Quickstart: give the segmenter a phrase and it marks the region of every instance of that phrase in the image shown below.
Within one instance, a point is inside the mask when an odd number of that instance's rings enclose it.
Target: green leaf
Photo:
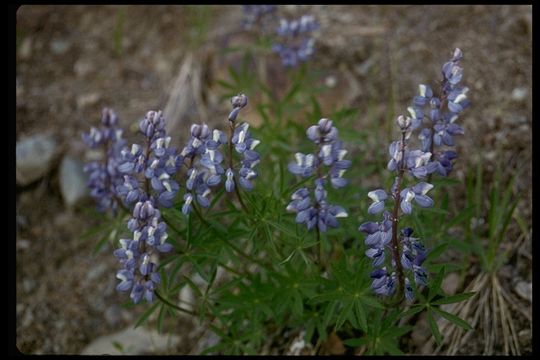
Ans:
[[[400,317],[411,316],[416,314],[422,311],[425,307],[426,306],[420,305],[414,305],[408,310],[403,312],[398,316]]]
[[[353,339],[348,339],[343,341],[344,344],[351,347],[356,347],[367,344],[368,343],[368,339],[366,338],[351,338]]]
[[[404,353],[398,347],[395,343],[395,342],[389,339],[383,339],[380,339],[380,343],[381,347],[384,351],[389,353],[391,355],[403,355]]]
[[[163,324],[164,318],[166,311],[165,312],[166,307],[164,303],[162,303],[159,313],[157,321],[158,334],[163,332]]]
[[[432,304],[437,305],[448,304],[460,302],[468,299],[476,294],[476,292],[467,292],[469,293],[465,293],[449,296],[441,299],[435,300],[437,301],[432,302]]]
[[[387,337],[399,338],[409,332],[413,329],[413,326],[408,325],[406,326],[396,327],[392,327],[383,333],[384,336]]]
[[[365,310],[361,304],[360,301],[355,301],[354,304],[354,308],[357,320],[362,330],[366,331],[367,329],[367,321],[366,314]]]
[[[429,252],[426,258],[426,260],[430,260],[437,259],[447,248],[449,244],[446,242],[444,242],[438,245]]]
[[[428,315],[428,322],[432,333],[437,344],[437,345],[441,345],[442,341],[442,337],[439,330],[435,320],[434,319],[433,314],[432,312],[428,310],[427,317]]]
[[[117,341],[113,341],[112,343],[113,347],[114,347],[121,353],[123,353],[124,349],[123,350],[123,345],[121,343]]]
[[[354,301],[347,301],[347,303],[345,304],[343,309],[337,319],[335,327],[335,330],[339,330],[343,325],[344,323],[351,314],[353,310]]]
[[[439,292],[441,284],[445,274],[445,266],[442,266],[434,280],[430,283],[430,285],[428,295],[428,300],[430,300]]]
[[[442,310],[440,308],[436,307],[432,307],[433,311],[434,311],[441,316],[455,324],[465,329],[466,330],[472,330],[472,328],[467,322],[455,315]]]
[[[145,323],[150,315],[154,312],[161,303],[159,302],[157,302],[155,303],[143,313],[136,323],[134,327],[136,328]]]
[[[364,296],[360,298],[360,301],[369,306],[380,309],[384,309],[384,306],[378,301],[374,298],[370,296]]]

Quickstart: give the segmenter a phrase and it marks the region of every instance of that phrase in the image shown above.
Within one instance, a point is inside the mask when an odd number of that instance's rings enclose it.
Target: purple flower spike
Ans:
[[[351,165],[351,161],[343,159],[348,151],[342,148],[342,143],[338,138],[338,130],[333,125],[332,120],[324,118],[319,120],[318,124],[308,127],[306,135],[317,147],[316,154],[295,153],[296,161],[288,165],[288,169],[292,174],[304,177],[309,177],[317,173],[313,188],[301,188],[292,194],[291,201],[287,207],[287,211],[296,213],[296,223],[305,223],[309,231],[316,226],[319,231],[324,232],[329,228],[339,227],[338,218],[348,216],[347,212],[340,206],[329,204],[327,200],[327,192],[326,187],[329,182],[333,188],[341,188],[347,185],[347,180],[342,177],[344,173]],[[325,166],[328,171],[323,171]]]

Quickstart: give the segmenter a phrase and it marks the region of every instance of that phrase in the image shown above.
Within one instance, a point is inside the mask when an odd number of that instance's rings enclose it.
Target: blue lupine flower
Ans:
[[[381,268],[383,269],[378,269],[374,270],[371,274],[371,278],[374,279],[371,286],[375,293],[379,295],[387,296],[391,296],[395,291],[395,280],[396,276],[394,271],[392,274],[388,275],[386,267]]]
[[[368,213],[371,214],[375,214],[383,211],[384,209],[384,202],[387,198],[388,196],[384,190],[380,189],[372,191],[371,190],[368,194],[368,198],[369,196],[373,201],[373,202],[368,209]]]
[[[169,252],[174,248],[167,241],[166,223],[162,222],[159,207],[170,207],[180,186],[171,178],[178,171],[183,159],[182,155],[178,155],[175,148],[169,146],[171,138],[165,134],[165,120],[160,112],[150,111],[139,125],[139,129],[146,138],[146,149],[143,153],[142,146],[133,143],[131,150],[124,148],[121,153],[122,161],[118,167],[119,171],[124,174],[122,183],[116,186],[116,191],[128,206],[134,204],[132,210],[132,216],[127,225],[128,229],[133,233],[132,239],[120,239],[121,248],[115,250],[114,255],[124,267],[117,272],[117,278],[121,281],[117,286],[117,291],[130,292],[130,297],[134,303],[140,302],[143,298],[148,302],[153,302],[155,285],[160,282],[157,266],[151,259],[154,253]],[[141,186],[141,182],[145,182],[145,186]],[[142,189],[149,189],[149,193]]]
[[[380,247],[388,244],[392,237],[392,218],[391,214],[387,210],[383,214],[383,219],[380,223],[372,222],[367,222],[360,225],[359,230],[368,234],[365,240],[365,244],[369,246],[373,246]]]
[[[90,193],[97,203],[97,209],[100,211],[105,211],[110,208],[114,214],[118,208],[116,187],[122,183],[124,179],[119,168],[121,161],[121,153],[126,143],[122,136],[124,131],[118,127],[118,117],[112,109],[103,108],[101,122],[102,126],[98,129],[94,127],[91,128],[90,133],[81,135],[83,139],[88,146],[92,148],[102,147],[105,152],[104,161],[94,161],[85,165],[84,170],[89,176],[87,186],[91,189]]]
[[[210,188],[220,184],[225,171],[221,164],[224,159],[219,147],[227,142],[225,135],[219,130],[215,129],[211,132],[206,124],[199,125],[194,123],[191,128],[191,136],[187,144],[183,149],[180,155],[188,162],[188,167],[186,185],[187,192],[184,196],[184,203],[182,207],[182,211],[186,216],[191,210],[191,204],[194,199],[203,207],[208,207],[210,204],[209,196],[211,192]]]
[[[411,286],[410,281],[408,277],[406,277],[405,280],[405,297],[407,301],[411,302],[414,300],[414,296],[413,289]]]
[[[338,131],[332,124],[331,120],[323,118],[315,125],[309,127],[306,132],[307,137],[318,146],[317,154],[307,154],[299,153],[295,154],[296,161],[288,165],[288,170],[292,173],[306,178],[317,172],[318,177],[314,181],[313,190],[306,188],[299,189],[292,194],[291,201],[287,207],[287,211],[296,213],[296,223],[305,223],[309,231],[316,226],[319,231],[326,232],[329,226],[334,228],[339,226],[337,218],[349,216],[341,206],[329,204],[327,200],[327,192],[325,188],[329,181],[333,188],[342,188],[348,183],[342,176],[346,169],[350,167],[351,162],[343,158],[348,152],[342,148],[342,142],[337,139]],[[323,166],[329,169],[323,174]],[[312,191],[313,201],[311,197]]]
[[[260,142],[260,141],[253,138],[249,129],[249,124],[245,122],[237,126],[233,123],[234,130],[231,142],[236,152],[237,153],[242,155],[242,160],[240,163],[240,168],[235,176],[235,168],[229,168],[227,176],[226,191],[230,192],[234,190],[235,183],[235,179],[237,179],[239,185],[244,189],[248,191],[254,189],[251,180],[255,179],[258,175],[254,168],[259,162],[259,155],[255,148]],[[233,107],[241,108],[244,107],[247,102],[247,97],[242,94],[234,98],[232,102]]]
[[[265,21],[278,10],[276,5],[242,5],[242,9],[244,14],[243,25],[244,29],[250,29],[256,27],[254,26],[262,27],[265,25]]]
[[[276,31],[276,33],[280,39],[272,46],[272,50],[280,56],[283,65],[287,67],[295,67],[299,62],[304,62],[310,59],[314,52],[314,39],[309,34],[319,27],[313,15],[302,15],[299,19],[290,21],[285,19],[280,19],[280,24]]]
[[[442,176],[447,176],[451,171],[453,167],[452,159],[453,160],[457,158],[457,156],[456,152],[452,151],[443,151],[438,153],[437,153],[435,157],[437,165],[437,173]]]
[[[427,192],[433,188],[433,185],[425,182],[421,182],[410,188],[405,188],[401,191],[400,195],[401,199],[400,207],[404,213],[409,214],[412,212],[412,205],[411,201],[414,199],[416,203],[420,206],[425,208],[433,206],[434,202],[431,198],[426,195]]]
[[[463,73],[463,69],[458,65],[463,56],[462,51],[458,48],[454,50],[452,58],[444,64],[441,71],[443,76],[440,97],[434,96],[431,88],[423,84],[419,86],[419,94],[413,100],[413,113],[423,113],[423,107],[429,105],[429,117],[431,121],[428,127],[423,128],[418,136],[422,143],[422,151],[427,152],[431,152],[432,161],[435,165],[434,171],[443,176],[447,176],[452,169],[452,159],[446,156],[442,155],[442,151],[435,151],[435,146],[454,146],[454,142],[453,137],[464,133],[463,129],[458,125],[455,122],[461,112],[470,105],[467,95],[469,89],[458,85],[462,79]],[[448,112],[443,112],[444,101],[446,101]],[[420,125],[423,120],[416,123]],[[440,164],[441,160],[445,164]]]

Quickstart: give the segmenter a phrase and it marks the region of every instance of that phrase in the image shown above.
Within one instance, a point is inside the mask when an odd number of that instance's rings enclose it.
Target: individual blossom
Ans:
[[[315,125],[309,127],[306,132],[308,138],[317,145],[317,151],[313,154],[295,153],[296,161],[288,165],[289,171],[293,174],[308,178],[314,174],[318,175],[311,188],[303,187],[294,192],[287,207],[287,211],[296,213],[296,222],[305,224],[309,231],[316,227],[318,231],[325,232],[329,227],[334,228],[339,226],[338,218],[349,216],[344,208],[338,205],[330,204],[327,199],[327,188],[328,184],[335,188],[340,188],[346,185],[347,181],[341,177],[346,169],[350,167],[351,161],[343,159],[347,153],[338,137],[338,131],[333,125],[331,120],[323,118]]]
[[[386,267],[374,270],[371,274],[371,277],[373,280],[371,287],[374,292],[379,295],[386,296],[392,296],[395,292],[395,288],[396,276],[395,272],[388,274]]]
[[[412,199],[420,206],[425,208],[433,206],[434,202],[430,197],[426,195],[428,191],[432,189],[434,185],[424,182],[420,182],[409,188],[408,187],[403,189],[400,194],[401,201],[400,206],[404,213],[409,214],[412,212]]]
[[[86,164],[84,168],[85,172],[89,174],[89,179],[87,185],[90,189],[90,193],[97,203],[97,207],[99,211],[105,211],[109,209],[116,214],[119,204],[119,197],[116,191],[116,187],[124,181],[123,177],[118,168],[121,161],[121,153],[126,143],[123,137],[123,130],[118,127],[118,117],[112,109],[105,108],[102,110],[101,127],[99,128],[92,127],[89,133],[83,134],[82,138],[89,147],[95,149],[100,148],[104,150],[104,159],[101,161],[93,161]]]
[[[284,66],[289,67],[293,67],[300,63],[310,59],[314,52],[314,45],[315,41],[311,34],[315,30],[319,27],[313,15],[304,15],[297,19],[291,20],[281,19],[279,26],[276,31],[279,39],[272,47],[273,51],[279,55]]]

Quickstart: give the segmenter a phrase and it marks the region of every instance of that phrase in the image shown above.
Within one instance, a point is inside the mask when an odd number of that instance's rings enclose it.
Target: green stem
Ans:
[[[193,316],[197,316],[199,315],[195,312],[178,306],[172,303],[168,300],[163,297],[156,289],[154,292],[156,296],[161,301],[171,307],[175,308],[175,309],[185,313],[189,314]]]

